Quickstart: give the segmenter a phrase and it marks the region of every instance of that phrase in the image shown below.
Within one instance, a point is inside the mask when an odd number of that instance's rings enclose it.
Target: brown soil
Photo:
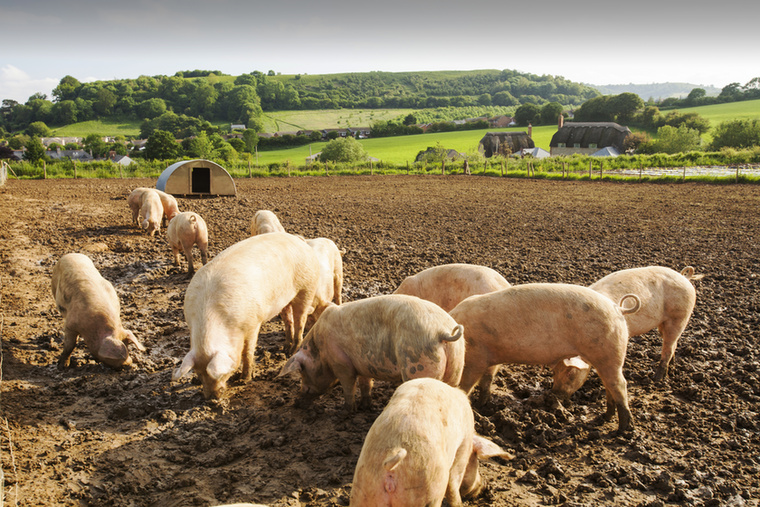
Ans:
[[[464,262],[492,266],[513,283],[564,282],[587,285],[615,269],[662,264],[679,270],[690,264],[707,277],[697,283],[698,301],[666,381],[654,385],[652,378],[661,343],[656,331],[631,339],[625,370],[636,428],[632,438],[614,436],[617,420],[596,427],[591,421],[605,409],[605,392],[596,374],[566,403],[545,393],[552,383],[549,368],[506,365],[495,381],[493,402],[476,415],[477,430],[517,455],[513,462],[480,464],[489,488],[469,505],[756,505],[760,494],[760,371],[758,367],[760,186],[668,185],[538,181],[479,177],[366,177],[239,179],[237,198],[179,199],[181,209],[199,212],[209,224],[211,257],[248,235],[250,218],[257,209],[273,209],[289,232],[332,238],[345,252],[344,302],[391,292],[405,276],[439,263]],[[278,318],[264,326],[256,352],[257,376],[247,386],[234,382],[222,402],[205,402],[197,382],[187,378],[171,384],[171,371],[189,349],[189,334],[183,316],[185,272],[172,266],[164,232],[152,239],[131,225],[126,196],[134,187],[154,185],[153,179],[9,181],[0,190],[0,258],[2,329],[2,467],[7,505],[67,505],[170,506],[254,502],[276,505],[347,505],[354,467],[365,435],[394,388],[378,382],[372,410],[345,415],[338,389],[320,398],[309,412],[292,407],[300,382],[275,378],[284,361],[284,328]],[[117,373],[95,362],[80,343],[67,370],[58,371],[62,321],[50,294],[50,271],[60,255],[75,251],[87,253],[121,296],[123,322],[147,346],[147,353],[133,353],[135,366]]]

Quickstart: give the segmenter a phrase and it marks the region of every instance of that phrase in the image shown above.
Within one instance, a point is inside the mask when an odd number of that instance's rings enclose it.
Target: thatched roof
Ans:
[[[490,157],[500,154],[505,155],[517,153],[525,149],[533,149],[535,145],[531,137],[525,132],[489,132],[480,140],[479,150],[482,151],[485,157]]]
[[[553,136],[550,143],[550,147],[557,148],[562,142],[566,147],[571,148],[578,144],[580,148],[589,148],[591,144],[595,144],[597,148],[602,148],[611,146],[621,153],[625,151],[624,146],[624,140],[631,133],[630,129],[613,122],[573,122],[566,123]]]

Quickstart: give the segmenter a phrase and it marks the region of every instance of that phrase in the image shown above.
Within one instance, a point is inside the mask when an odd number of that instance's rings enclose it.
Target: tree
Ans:
[[[77,94],[82,85],[78,80],[68,74],[61,79],[58,86],[52,92],[58,103],[65,100],[73,100],[77,98]]]
[[[209,159],[213,151],[214,147],[205,132],[201,132],[197,136],[184,139],[182,143],[182,147],[187,155],[194,158]]]
[[[695,106],[699,105],[706,96],[706,90],[702,88],[693,88],[684,101],[684,105],[691,106]]]
[[[323,149],[320,156],[320,161],[347,162],[362,161],[367,159],[367,154],[363,146],[358,141],[351,137],[333,139],[327,143]]]
[[[250,153],[254,152],[255,148],[258,144],[259,138],[255,130],[250,129],[246,129],[243,133],[243,140],[245,144],[246,149],[244,150]],[[321,140],[321,134],[320,137]]]
[[[83,140],[83,146],[85,150],[90,152],[93,157],[103,157],[107,153],[108,147],[102,137],[98,134],[88,134]]]
[[[629,92],[625,92],[611,97],[609,101],[610,108],[613,113],[615,120],[619,123],[628,123],[633,119],[636,112],[644,107],[644,101],[639,95]]]
[[[487,93],[483,93],[485,94],[481,94],[478,98],[478,103],[481,105],[486,106],[490,106],[492,103],[492,96]]]
[[[30,124],[26,131],[27,134],[34,137],[51,137],[52,133],[51,129],[42,121],[38,121]]]
[[[584,122],[606,122],[614,120],[614,113],[611,109],[609,102],[609,98],[606,96],[600,96],[588,100],[582,104],[575,114],[575,121]]]
[[[519,103],[515,97],[508,91],[499,91],[493,95],[492,101],[493,105],[502,106],[513,106]]]
[[[26,144],[25,146],[26,148],[23,155],[23,159],[32,162],[37,162],[45,159],[46,149],[41,140],[37,136],[32,136]]]
[[[541,124],[545,125],[549,125],[558,123],[559,116],[561,116],[563,111],[563,107],[560,103],[556,102],[551,102],[546,104],[541,108],[540,115]]]
[[[403,125],[409,126],[418,123],[417,120],[416,116],[414,114],[410,113],[405,117],[403,121]]]
[[[180,154],[181,149],[171,132],[160,130],[155,130],[147,139],[145,147],[145,155],[147,159],[156,159],[163,160],[177,158]]]
[[[656,151],[670,154],[694,151],[701,149],[701,137],[699,131],[687,128],[684,124],[677,128],[670,126],[664,126],[659,128],[657,134],[657,140],[655,144]]]
[[[756,119],[749,119],[745,120],[734,120],[723,122],[716,126],[713,133],[713,138],[710,149],[719,150],[723,148],[749,148],[755,146],[760,146],[760,120]]]
[[[536,105],[532,103],[527,103],[518,107],[515,112],[514,118],[516,123],[522,126],[526,126],[530,123],[534,123],[538,124],[540,121],[540,108]]]
[[[167,106],[165,101],[160,98],[152,98],[141,102],[137,106],[137,113],[140,118],[148,119],[152,119],[160,116],[167,111]]]

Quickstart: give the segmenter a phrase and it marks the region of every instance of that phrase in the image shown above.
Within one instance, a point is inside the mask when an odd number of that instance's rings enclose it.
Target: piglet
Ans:
[[[151,189],[144,187],[138,187],[131,192],[127,199],[128,205],[132,213],[132,220],[134,224],[139,225],[138,217],[142,205],[144,192]]]
[[[316,397],[327,392],[338,380],[343,388],[345,405],[348,411],[355,410],[355,386],[358,377],[360,386],[362,408],[368,408],[371,402],[372,379],[396,382],[422,377],[432,377],[455,386],[459,383],[464,363],[464,344],[462,327],[442,309],[433,303],[409,295],[384,295],[328,307],[308,333],[301,348],[286,362],[279,376],[299,372],[302,380],[301,394],[298,404],[307,406]]]
[[[449,313],[466,330],[466,361],[460,387],[469,394],[480,380],[480,405],[488,401],[492,379],[500,364],[507,363],[554,365],[563,359],[579,356],[595,367],[607,390],[607,411],[604,417],[608,421],[618,410],[619,416],[618,432],[623,433],[632,426],[623,368],[628,340],[628,336],[624,313],[636,312],[641,304],[638,297],[632,294],[624,296],[620,303],[631,298],[635,306],[625,310],[608,298],[589,288],[566,284],[537,283],[510,287],[496,292],[468,297]]]
[[[132,363],[126,345],[131,344],[141,351],[146,350],[132,332],[123,328],[120,317],[120,303],[113,285],[102,277],[88,256],[76,252],[62,256],[52,270],[52,291],[57,307],[64,318],[64,348],[58,363],[58,368],[62,369],[68,366],[70,357],[79,336],[83,338],[90,353],[99,361],[116,370]]]
[[[192,251],[193,245],[197,245],[201,254],[202,264],[205,265],[208,259],[208,232],[206,224],[202,217],[194,212],[182,212],[172,218],[167,229],[167,239],[172,248],[175,267],[180,265],[180,248],[183,252],[188,262],[188,273],[191,277],[194,272],[194,268]]]
[[[473,413],[466,395],[460,390],[433,378],[417,378],[401,384],[396,390],[385,408],[372,425],[366,437],[355,470],[349,504],[354,507],[407,506],[440,506],[444,498],[451,507],[461,507],[463,498],[474,498],[482,492],[483,482],[478,471],[478,461],[494,457],[513,459],[511,455],[492,442],[475,433]]]

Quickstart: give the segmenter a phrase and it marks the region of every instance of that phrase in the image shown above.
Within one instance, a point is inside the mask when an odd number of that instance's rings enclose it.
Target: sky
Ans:
[[[679,82],[720,88],[735,82],[742,85],[760,75],[760,31],[756,27],[760,4],[743,0],[679,0],[602,1],[596,0],[517,2],[506,0],[380,0],[373,2],[362,0],[61,0],[0,0],[3,42],[0,51],[0,100],[10,99],[25,103],[32,94],[41,93],[53,100],[52,90],[66,74],[84,82],[172,74],[185,70],[217,70],[230,75],[272,70],[284,74],[323,74],[347,72],[506,69],[541,75],[562,76],[572,81],[598,85]]]

